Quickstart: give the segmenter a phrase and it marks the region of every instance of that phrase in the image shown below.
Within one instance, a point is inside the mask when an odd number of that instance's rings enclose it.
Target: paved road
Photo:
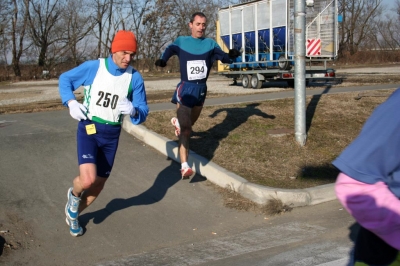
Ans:
[[[0,115],[0,230],[10,230],[9,234],[21,235],[20,244],[26,248],[12,251],[9,256],[0,256],[0,265],[74,265],[84,263],[88,265],[329,265],[345,265],[352,246],[353,235],[357,228],[353,221],[336,200],[314,206],[298,208],[281,216],[267,217],[251,212],[241,212],[224,207],[220,196],[209,182],[196,175],[190,182],[180,180],[179,165],[123,131],[114,171],[101,196],[81,215],[80,220],[85,230],[84,236],[77,238],[70,237],[64,218],[64,210],[67,189],[77,172],[75,150],[75,133],[76,123],[66,111],[5,115]]]

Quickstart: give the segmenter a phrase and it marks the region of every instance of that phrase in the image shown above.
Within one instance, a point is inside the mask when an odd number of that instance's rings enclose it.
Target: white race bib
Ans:
[[[187,64],[187,72],[188,80],[198,80],[206,78],[207,74],[207,69],[208,71],[206,64],[204,60],[195,60],[191,61],[188,61]]]

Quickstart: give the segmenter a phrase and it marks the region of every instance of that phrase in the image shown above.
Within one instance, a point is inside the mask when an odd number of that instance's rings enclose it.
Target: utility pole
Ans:
[[[305,56],[306,52],[305,41],[305,27],[306,21],[305,4],[305,0],[295,0],[294,5],[294,32],[295,54],[294,66],[295,66],[294,76],[295,81],[294,85],[295,95],[294,99],[295,101],[295,136],[296,140],[301,146],[305,145],[307,136],[306,133],[306,107],[305,100],[306,102],[305,73]]]

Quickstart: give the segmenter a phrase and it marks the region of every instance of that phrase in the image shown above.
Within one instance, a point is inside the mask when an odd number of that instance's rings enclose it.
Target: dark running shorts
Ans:
[[[177,86],[177,87],[171,100],[171,102],[175,104],[178,103],[187,107],[192,108],[196,106],[203,106],[204,103],[206,98],[207,92],[207,85],[204,83],[198,84],[185,81],[181,81]]]
[[[108,178],[111,172],[113,166],[116,153],[118,146],[119,138],[121,130],[121,126],[115,126],[97,123],[89,120],[81,120],[78,125],[77,136],[77,147],[78,161],[79,165],[87,163],[92,163],[96,164],[97,170],[97,176]],[[96,129],[96,133],[91,135],[87,134],[85,125],[95,124]]]

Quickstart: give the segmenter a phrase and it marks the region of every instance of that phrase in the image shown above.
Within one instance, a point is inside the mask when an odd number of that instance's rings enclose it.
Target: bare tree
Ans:
[[[104,43],[103,42],[103,29],[105,22],[103,21],[105,15],[108,11],[108,1],[104,0],[94,0],[95,8],[94,12],[95,14],[96,27],[94,29],[94,34],[97,38],[97,57],[101,57],[102,52]]]
[[[123,3],[123,0],[91,0],[94,2],[95,10],[94,9],[96,25],[93,30],[94,35],[97,39],[97,57],[104,57],[108,55],[109,51],[110,44],[116,31],[121,23],[122,19],[119,14],[119,10]]]
[[[93,29],[96,24],[94,17],[90,15],[84,7],[88,5],[87,1],[83,0],[70,0],[61,17],[64,26],[58,33],[60,40],[63,44],[63,46],[59,47],[59,53],[58,57],[64,56],[70,59],[74,65],[79,65],[85,58],[86,47],[89,39],[92,39],[88,35]]]
[[[173,8],[172,1],[166,0],[168,1],[157,0],[153,4],[149,6],[149,11],[143,18],[143,23],[144,29],[141,33],[142,38],[141,39],[142,54],[145,64],[143,64],[143,69],[145,66],[151,70],[153,68],[155,60],[159,57],[162,49],[167,43],[172,41],[173,25],[170,14],[172,13]]]
[[[213,0],[173,0],[174,12],[172,16],[175,21],[175,31],[176,37],[180,35],[190,35],[191,33],[188,24],[190,20],[192,14],[196,12],[203,12],[207,17],[207,27],[206,36],[211,37],[211,38],[215,37],[215,28],[218,10],[222,2]]]
[[[132,29],[136,36],[138,44],[137,54],[136,55],[136,59],[143,57],[142,54],[145,48],[144,39],[146,35],[146,31],[143,25],[144,18],[151,8],[151,3],[154,2],[150,0],[138,1],[134,0],[130,0],[126,2],[127,11],[129,9],[128,15],[126,18],[126,22],[127,23],[123,22],[123,28]],[[128,22],[131,21],[131,23]]]
[[[2,1],[4,2],[0,2],[0,49],[4,58],[4,59],[0,61],[3,61],[6,66],[7,62],[7,54],[9,50],[8,48],[10,40],[9,41],[10,24],[9,25],[10,18],[10,14],[12,14],[12,5],[11,1]]]
[[[374,31],[374,20],[378,18],[382,11],[381,4],[382,0],[339,0],[339,11],[343,16],[343,20],[340,29],[339,54],[343,56],[345,52],[349,52],[352,55],[358,51],[359,47],[365,40],[368,32]]]
[[[378,34],[374,35],[376,36],[376,40],[375,40],[378,45],[380,49],[384,49],[395,50],[399,48],[400,46],[400,28],[399,21],[397,20],[388,20],[384,21],[381,21],[377,23],[377,30]]]
[[[28,16],[29,0],[25,0],[21,1],[14,0],[12,1],[13,7],[12,17],[11,24],[12,22],[11,29],[12,57],[12,66],[14,73],[16,77],[21,77],[20,61],[24,48],[24,41],[25,33],[27,28],[28,20]]]
[[[393,50],[391,51],[397,50],[400,46],[400,0],[396,0],[396,7],[391,10],[395,11],[396,15],[394,18],[391,13],[386,14],[384,18],[376,23],[376,30],[377,32],[376,37],[376,41],[378,45],[381,50]]]
[[[400,0],[396,0],[395,7],[396,8],[394,8],[398,16],[400,16]]]
[[[113,17],[115,8],[114,5],[119,4],[114,0],[109,0],[108,2],[109,8],[108,6],[108,11],[106,19],[107,19],[107,23],[108,27],[102,29],[106,29],[106,35],[105,44],[103,52],[103,56],[107,56],[108,55],[110,46],[109,45],[111,42],[115,34],[115,30],[116,28],[113,22]]]
[[[31,0],[30,5],[28,16],[30,36],[34,45],[39,49],[38,62],[38,66],[42,67],[46,65],[46,62],[48,49],[52,44],[56,43],[61,40],[57,34],[56,35],[58,29],[62,27],[61,20],[59,20],[63,11],[63,6],[64,2],[59,0],[52,1],[50,0]]]
[[[169,0],[159,1],[161,0],[144,0],[142,1],[130,0],[120,7],[126,12],[119,12],[120,24],[120,28],[124,29],[131,30],[135,33],[138,43],[138,48],[136,56],[137,62],[140,61],[141,65],[137,67],[143,70],[148,69],[152,70],[154,67],[154,62],[159,55],[162,47],[168,42],[172,41],[171,32],[175,31],[172,26],[174,22],[170,14],[173,13],[172,5],[173,1]]]

